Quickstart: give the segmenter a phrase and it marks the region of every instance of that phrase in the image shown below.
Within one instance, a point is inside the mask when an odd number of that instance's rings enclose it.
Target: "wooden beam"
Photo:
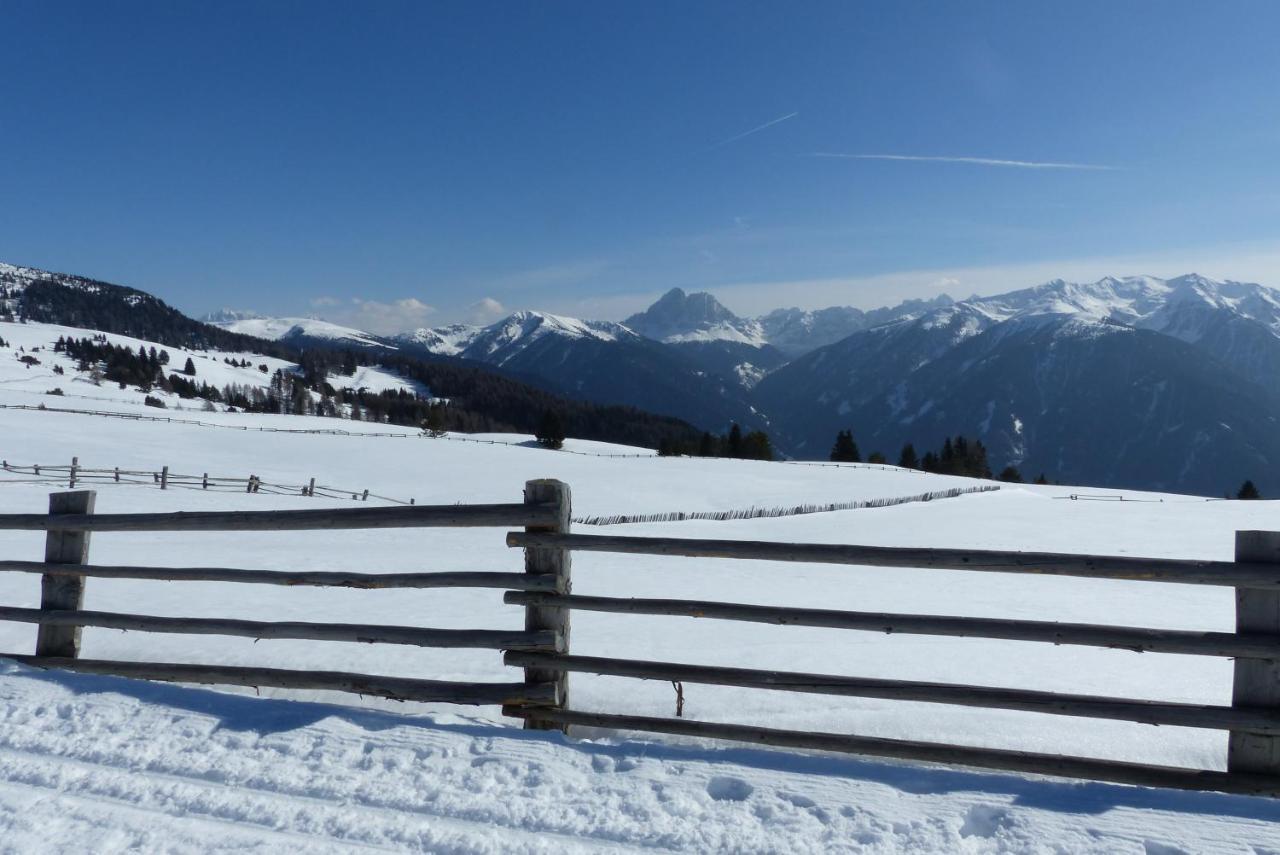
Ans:
[[[471,705],[550,703],[554,702],[554,685],[530,686],[524,683],[469,683],[434,681],[327,671],[298,671],[268,668],[95,660],[19,655],[0,652],[0,657],[42,669],[56,669],[137,679],[186,683],[339,691],[387,698],[398,701],[441,702]]]
[[[89,532],[68,530],[51,525],[46,536],[45,569],[58,565],[82,565],[88,561],[90,538]],[[59,610],[77,610],[83,607],[86,580],[84,575],[66,574],[51,574],[46,572],[41,579],[41,609],[46,611]],[[37,633],[36,655],[74,658],[79,655],[82,634],[79,626],[41,626]],[[94,490],[49,494],[49,520],[56,520],[60,518],[92,518],[96,499]]]
[[[506,665],[529,667],[557,667],[566,671],[633,678],[735,686],[751,688],[934,703],[1130,721],[1139,723],[1280,734],[1280,711],[1115,698],[968,685],[773,671],[528,652],[509,652],[504,655]]]
[[[420,527],[466,527],[552,524],[557,517],[553,506],[515,504],[411,506],[301,510],[234,511],[119,514],[53,516],[32,514],[0,514],[0,530],[47,530],[56,528],[71,531],[129,532],[152,531],[265,531]]]
[[[1280,776],[1222,772],[1121,762],[1088,758],[831,733],[792,731],[752,726],[673,719],[538,708],[504,707],[503,714],[526,719],[536,717],[552,723],[620,730],[643,731],[757,744],[773,747],[836,752],[947,765],[1156,787],[1269,796],[1280,795]]]
[[[31,623],[54,627],[90,626],[118,630],[165,633],[221,635],[266,639],[295,639],[408,645],[443,648],[473,648],[507,650],[563,650],[560,639],[551,631],[465,630],[353,624],[332,624],[301,622],[267,622],[233,619],[150,616],[92,611],[47,611],[39,609],[0,607],[0,621]]]
[[[512,590],[555,590],[554,582],[520,573],[491,572],[362,573],[342,571],[272,571],[229,568],[170,568],[164,567],[77,565],[48,565],[41,562],[11,561],[0,560],[0,571],[87,576],[86,577],[143,579],[163,581],[191,581],[248,583],[293,586],[339,587],[365,589],[406,588],[451,588],[455,587],[498,588]]]
[[[557,509],[556,519],[550,524],[528,526],[527,530],[535,532],[568,533],[571,525],[571,493],[568,485],[552,479],[526,481],[524,503],[532,505],[548,505]],[[566,549],[533,547],[525,550],[525,576],[551,583],[558,593],[568,594],[571,590],[571,553]],[[527,605],[525,609],[525,627],[527,631],[551,632],[561,643],[563,652],[569,649],[571,611],[557,606]],[[558,705],[567,705],[569,692],[568,673],[562,670],[535,665],[525,668],[525,681],[531,684],[549,683],[555,685]],[[546,725],[536,720],[526,720],[525,728],[568,730],[556,725]]]
[[[509,591],[504,596],[505,604],[557,606],[570,609],[612,613],[679,616],[742,621],[779,625],[800,626],[954,637],[972,637],[1099,647],[1137,651],[1211,656],[1280,659],[1280,634],[1249,633],[1243,634],[1120,627],[1086,624],[795,608],[691,600],[618,598]]]
[[[1233,683],[1233,707],[1261,709],[1280,714],[1280,660],[1267,661],[1238,659],[1234,664]],[[1280,734],[1264,735],[1232,729],[1228,742],[1228,771],[1280,775]],[[1236,591],[1236,631],[1243,633],[1280,633],[1280,591],[1263,591],[1240,588]],[[1280,532],[1256,531],[1240,531],[1236,534],[1235,555],[1239,562],[1261,562],[1280,566]]]
[[[618,553],[891,567],[1025,573],[1107,579],[1209,585],[1280,590],[1280,565],[1260,563],[1136,558],[1032,552],[885,547],[832,544],[801,544],[773,542],[570,534],[507,533],[508,547],[538,547]]]

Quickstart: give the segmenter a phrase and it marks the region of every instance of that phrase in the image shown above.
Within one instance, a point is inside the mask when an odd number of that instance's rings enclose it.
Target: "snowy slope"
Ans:
[[[291,340],[301,338],[325,340],[340,345],[377,346],[382,347],[387,346],[383,341],[365,332],[312,318],[275,318],[251,317],[232,320],[214,321],[214,325],[233,332],[270,340]]]
[[[328,710],[220,693],[64,677],[52,681],[9,666],[0,694],[0,840],[53,841],[72,849],[101,838],[139,847],[191,851],[210,839],[226,849],[293,845],[322,852],[357,844],[430,851],[561,851],[611,845],[713,850],[1034,851],[1043,844],[1064,851],[1280,851],[1272,802],[1057,783],[736,749],[668,748],[638,743],[566,747],[553,738],[524,736],[497,712],[341,698],[344,703],[419,717]],[[896,470],[670,458],[599,458],[514,446],[387,436],[389,427],[342,422],[370,436],[293,435],[0,409],[0,455],[11,461],[154,468],[258,475],[269,480],[350,484],[425,503],[514,501],[528,477],[560,477],[573,487],[575,514],[732,507],[901,495],[965,481]],[[582,612],[574,617],[575,653],[995,685],[1209,703],[1230,700],[1231,663],[1203,658],[967,639],[944,639]],[[1027,618],[1214,630],[1233,627],[1232,592],[1180,586],[951,572],[668,559],[583,553],[574,557],[575,592],[616,596],[669,596],[818,607]],[[612,532],[773,540],[1042,550],[1225,559],[1236,529],[1274,527],[1274,504],[1219,502],[1131,493],[1125,503],[1062,500],[1071,488],[1016,488],[932,503],[745,522],[632,525]],[[1215,732],[860,699],[829,698],[690,685],[685,712],[689,717],[1222,768],[1226,738]],[[495,530],[94,536],[94,562],[368,570],[514,570],[522,561]],[[160,614],[488,628],[518,628],[523,614],[493,591],[229,590],[229,586],[93,579],[86,608]],[[85,630],[85,655],[349,670],[450,679],[510,680],[496,653]],[[99,512],[319,506],[322,499],[107,486],[99,489]],[[670,715],[669,685],[574,675],[573,703],[578,708]],[[49,487],[0,481],[0,513],[39,511]],[[333,427],[333,420],[218,413],[200,419],[232,426]],[[0,602],[23,607],[39,603],[39,578],[0,574]],[[39,560],[44,539],[36,532],[2,532],[0,555]],[[0,623],[0,650],[29,652],[36,636],[32,626]],[[263,696],[332,702],[340,696],[263,690]],[[28,398],[0,390],[0,404]]]
[[[136,350],[142,347],[169,351],[171,370],[179,370],[190,357],[198,370],[194,379],[220,388],[230,385],[266,388],[276,370],[291,372],[298,368],[293,362],[249,352],[199,351],[166,346],[126,336],[49,324],[0,322],[0,337],[8,346],[0,346],[0,391],[26,393],[22,403],[89,407],[112,402],[139,406],[147,395],[161,399],[171,408],[201,408],[202,402],[182,399],[177,395],[157,389],[144,393],[133,387],[122,389],[110,382],[94,383],[89,373],[78,371],[76,362],[63,353],[55,353],[52,348],[59,338],[104,337],[108,343]],[[361,366],[354,375],[331,374],[327,381],[335,388],[428,393],[420,384],[376,366]],[[28,367],[18,360],[27,355],[36,357],[40,364]],[[227,364],[226,359],[250,362],[248,367]],[[62,389],[63,397],[47,395],[52,389]],[[54,371],[55,365],[64,370],[62,375]]]

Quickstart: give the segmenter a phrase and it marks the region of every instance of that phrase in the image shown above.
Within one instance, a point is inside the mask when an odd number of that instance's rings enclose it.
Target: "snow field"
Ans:
[[[699,741],[580,732],[596,744],[525,735],[495,709],[401,704],[343,695],[263,690],[263,701],[235,693],[36,672],[9,664],[0,671],[0,851],[59,851],[102,839],[110,849],[340,851],[362,846],[424,851],[572,851],[610,846],[707,851],[1280,852],[1275,802],[1065,783],[736,748],[711,748]],[[694,510],[885,497],[976,483],[903,471],[669,458],[597,458],[528,447],[382,437],[268,433],[0,409],[0,458],[55,464],[79,455],[82,465],[256,474],[270,481],[352,484],[425,503],[518,502],[524,480],[553,476],[571,484],[576,514]],[[955,682],[1190,702],[1230,703],[1231,663],[1219,659],[985,640],[933,638],[691,619],[578,613],[573,614],[573,653],[705,664]],[[1234,626],[1231,589],[1013,575],[576,553],[574,592],[1228,631]],[[1065,500],[1076,488],[1015,488],[916,505],[736,522],[678,522],[609,528],[609,533],[1230,559],[1235,530],[1275,527],[1275,504],[1128,493],[1129,503]],[[688,684],[685,715],[698,719],[958,743],[1221,769],[1226,735],[1215,731]],[[500,528],[383,531],[93,535],[93,563],[367,571],[517,570],[522,554],[505,546]],[[519,628],[524,614],[490,590],[360,591],[90,579],[85,608],[146,614],[396,624],[450,628]],[[339,670],[472,682],[520,679],[495,651],[420,650],[408,647],[130,633],[88,628],[84,656]],[[99,487],[98,512],[343,507],[343,501],[127,486]],[[669,684],[577,675],[570,676],[574,708],[666,716],[675,705]],[[254,427],[348,429],[383,435],[403,428],[301,417],[201,413],[201,420]],[[50,487],[0,482],[0,513],[42,512]],[[0,604],[38,606],[39,577],[0,573]],[[3,531],[0,557],[41,560],[42,533]],[[0,622],[0,651],[32,652],[34,626]],[[0,404],[27,400],[22,394],[0,392]]]

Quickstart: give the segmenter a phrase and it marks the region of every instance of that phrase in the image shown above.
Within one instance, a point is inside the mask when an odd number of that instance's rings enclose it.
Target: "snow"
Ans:
[[[213,324],[229,331],[269,340],[276,340],[299,336],[353,343],[365,346],[388,346],[366,332],[313,318],[270,318],[254,317],[218,322]]]
[[[221,388],[227,385],[267,388],[276,370],[292,372],[299,366],[286,360],[248,352],[186,350],[131,337],[51,324],[0,322],[0,337],[8,346],[0,346],[0,392],[23,393],[21,401],[4,399],[0,403],[45,404],[52,407],[74,406],[84,409],[117,404],[138,405],[149,395],[163,400],[169,408],[200,408],[203,402],[182,399],[177,395],[155,389],[145,393],[133,387],[121,389],[113,382],[93,383],[88,373],[76,371],[76,360],[52,350],[59,337],[80,338],[104,336],[109,343],[136,351],[141,347],[168,351],[170,355],[169,372],[180,372],[187,358],[191,358],[198,372],[194,379]],[[371,392],[404,390],[421,394],[429,392],[419,384],[377,366],[358,367],[355,375],[330,374],[327,381],[336,389],[366,389]],[[34,355],[41,363],[29,368],[17,360],[24,355]],[[248,367],[226,364],[225,359],[250,362]],[[63,390],[63,397],[47,396],[48,391],[57,388]],[[53,366],[60,366],[65,373],[58,375]],[[146,410],[153,416],[158,410]]]
[[[587,742],[521,731],[495,709],[403,704],[324,693],[263,690],[262,696],[50,673],[0,663],[0,850],[345,851],[361,847],[424,851],[495,852],[659,848],[699,851],[1280,852],[1280,805],[1264,800],[1075,783],[586,731]],[[532,447],[528,437],[501,435],[428,439],[391,426],[301,417],[202,412],[199,420],[229,427],[352,431],[352,435],[277,433],[0,408],[0,455],[11,462],[156,469],[336,484],[427,504],[518,501],[525,479],[554,476],[572,485],[575,515],[704,510],[900,496],[976,483],[898,469],[627,456],[637,450],[570,441],[571,455]],[[1204,703],[1230,703],[1230,661],[1074,647],[578,612],[572,649],[579,654],[975,684]],[[902,570],[580,553],[574,556],[575,592],[1227,631],[1235,624],[1231,589],[952,571]],[[689,521],[610,528],[609,533],[786,541],[1010,549],[1229,560],[1235,530],[1274,528],[1275,503],[1213,501],[1126,491],[1126,502],[1069,500],[1073,487],[1009,486],[999,492],[896,507],[735,522]],[[1227,740],[1218,732],[944,706],[686,685],[686,715],[696,719],[991,746],[1221,769]],[[217,534],[96,534],[93,562],[367,571],[518,569],[522,557],[493,529]],[[90,579],[85,608],[151,614],[501,629],[522,626],[523,614],[491,590],[359,591]],[[129,633],[88,628],[84,633],[85,656],[337,670],[474,681],[518,679],[496,652]],[[110,484],[97,487],[99,513],[349,506],[349,501]],[[573,674],[573,706],[582,709],[670,716],[673,690],[666,684]],[[52,487],[0,478],[0,513],[38,513]],[[39,603],[39,577],[0,573],[0,603],[31,608]],[[44,537],[35,532],[0,532],[0,556],[39,561]],[[30,653],[36,633],[31,625],[0,623],[0,650]],[[0,404],[29,403],[35,396],[0,383]],[[110,409],[156,414],[124,399]]]

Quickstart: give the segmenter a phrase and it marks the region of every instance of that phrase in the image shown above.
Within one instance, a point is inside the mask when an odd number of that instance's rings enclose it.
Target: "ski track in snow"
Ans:
[[[0,852],[70,851],[92,838],[97,851],[231,852],[376,850],[473,853],[610,851],[859,852],[1257,853],[1280,845],[1280,805],[1268,800],[1047,781],[738,748],[713,748],[634,742],[565,742],[559,735],[529,734],[454,717],[444,721],[77,675],[49,675],[8,664],[0,668]]]

